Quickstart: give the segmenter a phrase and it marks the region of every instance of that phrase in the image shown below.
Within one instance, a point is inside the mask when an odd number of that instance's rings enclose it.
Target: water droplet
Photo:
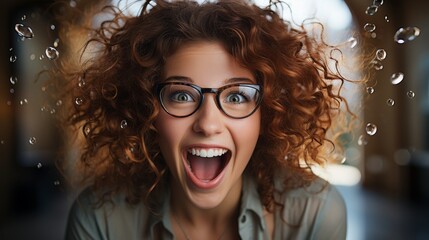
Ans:
[[[10,48],[9,51],[13,51],[13,48]]]
[[[60,181],[59,180],[55,180],[57,181],[54,181],[53,185],[54,183],[54,186],[59,186],[60,185]]]
[[[79,77],[78,85],[79,87],[83,87],[87,84],[86,83],[83,77]]]
[[[83,101],[83,99],[78,97],[76,98],[75,99],[75,104],[78,105],[82,105]]]
[[[371,62],[374,68],[374,69],[378,71],[383,69],[384,67],[380,61],[379,60],[375,60]]]
[[[31,28],[22,24],[16,24],[15,27],[15,29],[19,36],[25,38],[33,38],[34,36],[33,32]]]
[[[347,41],[349,44],[350,48],[354,48],[357,44],[358,42],[356,38],[354,37],[350,37]]]
[[[61,101],[63,100],[59,100],[56,102],[56,106],[61,106],[63,102]]]
[[[122,129],[126,128],[128,124],[126,120],[122,120],[120,124],[120,126]]]
[[[378,6],[374,5],[372,5],[368,7],[365,12],[366,14],[371,16],[375,14],[378,10]]]
[[[41,109],[42,113],[43,112],[47,111],[47,107],[46,106],[42,106]]]
[[[377,36],[378,35],[374,32],[373,31],[370,35],[371,38],[375,39]]]
[[[9,91],[12,95],[15,91],[12,87]]]
[[[358,145],[362,146],[367,145],[368,142],[366,136],[362,135],[360,135],[360,137],[358,139]]]
[[[26,99],[24,99],[20,101],[20,105],[28,104],[28,100]]]
[[[376,134],[375,133],[377,132],[377,126],[375,124],[369,123],[366,126],[366,132],[367,134],[372,136]]]
[[[367,32],[371,32],[375,31],[376,27],[374,24],[370,23],[366,23],[364,26],[364,30]]]
[[[379,7],[382,5],[383,5],[384,1],[382,0],[373,0],[373,5]]]
[[[35,54],[32,54],[30,55],[30,59],[31,61],[35,60],[35,56],[36,58]]]
[[[48,47],[45,51],[45,53],[48,58],[48,59],[53,60],[57,59],[59,55],[59,52],[53,47]]]
[[[34,137],[30,137],[29,139],[29,143],[32,145],[34,145],[37,141],[38,140]]]
[[[22,21],[26,20],[27,16],[26,18],[26,15],[23,15],[21,18]]]
[[[39,60],[43,60],[45,58],[44,55],[41,55],[39,58]]]
[[[387,14],[384,18],[386,22],[390,22],[390,19],[389,21]]]
[[[407,27],[405,28],[401,28],[395,33],[394,37],[394,41],[400,44],[402,44],[413,40],[420,35],[420,29],[416,27]]]
[[[376,52],[376,58],[381,61],[385,59],[387,55],[386,51],[383,49],[378,49]]]
[[[89,134],[91,132],[91,128],[88,126],[87,125],[84,129],[84,133],[87,134]]]
[[[372,87],[367,87],[366,90],[368,94],[373,94],[375,91],[376,90]]]
[[[56,112],[56,111],[53,107],[50,111],[50,114],[55,114]]]
[[[103,97],[107,99],[108,100],[112,100],[116,98],[117,94],[117,88],[114,84],[108,83],[107,84],[103,84],[102,89],[102,93]]]
[[[38,170],[39,169],[42,168],[42,164],[39,162],[37,165]]]
[[[55,30],[55,28],[56,28],[54,24],[53,23],[50,27],[51,30]]]
[[[59,38],[55,39],[55,40],[53,44],[54,47],[58,47],[60,39],[59,41]]]
[[[396,85],[400,83],[404,78],[404,74],[400,72],[399,72],[392,74],[391,79],[391,83],[394,85]]]
[[[386,100],[387,105],[389,106],[393,106],[395,103],[396,102],[392,99],[390,98]]]
[[[10,83],[14,85],[16,84],[18,80],[16,76],[11,76],[10,79]]]
[[[42,89],[41,90],[44,92],[45,92],[47,88],[44,86],[40,88]]]
[[[71,0],[69,3],[70,7],[76,7],[77,4],[75,0]]]
[[[9,58],[10,62],[14,63],[12,62],[16,62],[17,58],[17,56],[15,55],[10,56],[10,60]]]
[[[410,90],[410,91],[407,92],[407,96],[410,98],[414,98],[415,97],[415,93],[414,92]]]

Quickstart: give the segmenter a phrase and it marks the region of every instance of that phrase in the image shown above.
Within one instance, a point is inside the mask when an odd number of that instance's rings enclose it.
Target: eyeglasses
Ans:
[[[216,105],[224,114],[232,118],[239,119],[248,117],[255,112],[261,102],[262,96],[261,87],[256,84],[232,84],[224,86],[220,88],[202,88],[196,85],[182,82],[168,82],[164,83],[156,84],[156,89],[161,105],[166,112],[174,117],[183,118],[191,115],[199,109],[203,102],[205,93],[212,93],[216,95]]]

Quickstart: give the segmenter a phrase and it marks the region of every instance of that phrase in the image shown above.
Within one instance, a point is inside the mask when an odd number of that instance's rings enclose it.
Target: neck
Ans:
[[[172,222],[177,221],[180,226],[187,232],[187,235],[194,235],[191,231],[199,229],[202,233],[206,228],[206,232],[210,234],[218,233],[218,236],[223,235],[227,227],[231,230],[231,226],[236,226],[239,212],[242,184],[242,179],[239,179],[228,192],[223,200],[217,206],[208,209],[199,207],[194,204],[178,184],[172,183],[171,200],[170,198],[171,213],[173,216]],[[197,236],[203,236],[201,235],[195,235]]]

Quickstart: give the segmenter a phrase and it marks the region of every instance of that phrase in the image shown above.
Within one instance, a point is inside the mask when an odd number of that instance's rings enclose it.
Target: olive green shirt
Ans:
[[[78,198],[74,203],[70,211],[66,233],[66,240],[81,239],[140,240],[145,239],[175,239],[170,220],[170,204],[169,191],[160,202],[160,215],[155,215],[142,203],[135,205],[128,204],[124,195],[119,194],[113,198],[114,207],[112,203],[106,203],[99,208],[92,208],[95,196],[87,189]],[[276,201],[283,203],[284,207],[276,207],[274,214],[274,228],[273,239],[302,239],[333,240],[346,238],[346,213],[344,200],[335,188],[319,178],[308,187],[284,191],[275,195]],[[241,201],[238,222],[238,230],[242,240],[254,239],[270,239],[263,212],[262,206],[255,182],[250,178],[244,176],[243,181]],[[282,189],[281,181],[278,179],[275,186],[277,190]]]

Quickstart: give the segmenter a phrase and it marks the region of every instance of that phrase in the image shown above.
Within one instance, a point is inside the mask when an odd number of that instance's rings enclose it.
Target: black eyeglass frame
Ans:
[[[178,82],[166,82],[162,83],[155,84],[155,89],[159,100],[161,105],[165,112],[174,117],[180,118],[184,118],[190,116],[199,110],[204,100],[204,93],[211,93],[215,94],[215,100],[216,105],[221,111],[225,115],[234,119],[241,119],[246,118],[253,114],[259,107],[263,97],[262,87],[258,84],[242,84],[244,83],[230,84],[226,85],[219,88],[203,88],[196,85],[190,83]],[[197,91],[201,96],[197,106],[194,111],[189,114],[182,116],[173,114],[167,110],[164,104],[161,96],[161,92],[164,87],[168,85],[173,85],[171,84],[178,85],[185,85],[191,87]],[[254,110],[248,114],[244,116],[240,117],[235,117],[225,112],[220,102],[220,95],[224,90],[236,86],[241,87],[241,86],[245,87],[249,87],[255,89],[259,93]]]

